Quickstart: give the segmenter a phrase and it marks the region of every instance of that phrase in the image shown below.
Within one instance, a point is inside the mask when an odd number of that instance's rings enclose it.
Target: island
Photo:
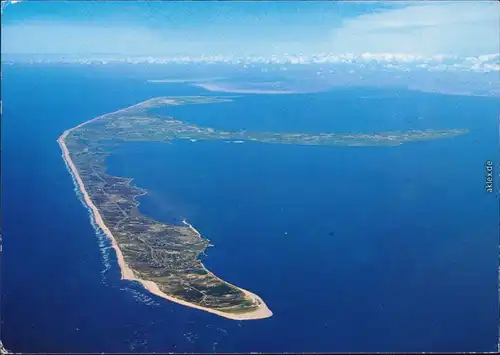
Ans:
[[[152,112],[152,110],[168,105],[173,106],[196,104],[218,104],[231,102],[238,97],[193,96],[189,97],[160,97],[151,99],[117,111],[94,118],[64,132],[58,139],[64,161],[95,223],[109,239],[116,253],[122,278],[139,282],[149,291],[165,299],[235,320],[263,319],[272,316],[272,312],[261,298],[255,294],[219,278],[204,266],[200,258],[210,244],[187,220],[181,225],[166,224],[139,213],[137,198],[148,192],[132,183],[133,178],[114,176],[107,173],[106,160],[116,147],[125,142],[149,141],[170,142],[174,140],[190,140],[194,142],[216,140],[238,143],[249,141],[273,144],[323,145],[338,146],[395,146],[410,142],[456,136],[467,133],[467,129],[433,130],[363,134],[323,133],[316,134],[300,133],[229,131],[218,130],[208,127],[201,127]]]

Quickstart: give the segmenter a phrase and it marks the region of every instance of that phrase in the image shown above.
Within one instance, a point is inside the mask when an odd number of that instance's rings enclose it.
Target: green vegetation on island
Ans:
[[[104,223],[113,236],[126,264],[138,279],[154,282],[162,292],[173,298],[204,309],[235,316],[255,312],[265,305],[261,299],[217,277],[205,268],[198,258],[209,245],[209,241],[188,224],[180,225],[171,225],[154,220],[141,214],[138,209],[137,197],[147,192],[143,189],[131,184],[131,178],[113,176],[107,173],[106,159],[111,153],[111,148],[123,142],[140,141],[161,141],[168,142],[180,139],[195,141],[220,140],[237,142],[252,141],[263,143],[344,146],[363,146],[398,145],[409,142],[449,137],[467,133],[464,129],[397,132],[362,134],[320,133],[319,134],[230,131],[217,130],[207,127],[201,127],[170,118],[151,114],[149,110],[166,105],[211,104],[233,101],[231,97],[162,97],[152,99],[126,109],[99,117],[67,131],[61,138],[92,202],[98,210]]]

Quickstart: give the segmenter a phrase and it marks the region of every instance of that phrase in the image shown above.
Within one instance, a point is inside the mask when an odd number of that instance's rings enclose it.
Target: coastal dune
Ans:
[[[87,205],[91,212],[91,218],[93,218],[96,224],[109,239],[116,254],[121,273],[121,280],[127,280],[136,281],[140,283],[150,292],[160,297],[185,306],[194,308],[218,315],[229,319],[238,320],[251,320],[267,318],[272,316],[272,312],[260,297],[250,291],[231,285],[244,293],[247,299],[259,305],[256,309],[243,313],[232,313],[205,307],[176,298],[166,294],[159,289],[158,285],[151,281],[138,278],[130,267],[126,263],[118,244],[109,228],[106,225],[98,209],[92,201],[85,188],[83,181],[80,176],[77,169],[70,156],[70,154],[65,142],[66,137],[74,130],[84,125],[108,115],[108,114],[92,119],[66,131],[58,138],[58,142],[61,148],[63,158],[69,168],[71,174],[74,178],[75,183],[82,194],[84,203]],[[145,104],[149,100],[112,113],[117,113]],[[185,223],[188,227],[192,229],[201,237],[198,231],[192,225]]]

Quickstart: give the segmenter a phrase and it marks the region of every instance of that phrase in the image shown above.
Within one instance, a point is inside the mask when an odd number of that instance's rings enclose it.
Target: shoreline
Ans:
[[[221,85],[214,84],[210,83],[192,83],[188,85],[192,86],[197,87],[213,92],[229,93],[244,94],[263,94],[276,95],[299,94],[305,93],[305,92],[293,90],[285,89],[276,89],[270,88],[272,89],[264,88],[260,89],[256,88],[241,88],[235,87],[233,88],[221,86]]]
[[[238,314],[228,313],[201,306],[170,296],[161,291],[155,282],[139,279],[125,262],[123,255],[113,235],[107,226],[106,226],[98,209],[93,203],[85,188],[83,181],[80,176],[76,167],[71,159],[69,151],[65,143],[65,137],[74,130],[94,121],[111,114],[119,113],[134,107],[142,105],[154,99],[150,99],[117,111],[93,118],[63,132],[57,141],[62,151],[62,155],[65,162],[69,168],[76,184],[83,196],[83,200],[92,213],[91,216],[96,224],[103,232],[111,242],[113,248],[116,254],[121,273],[121,279],[140,282],[146,290],[160,297],[185,306],[201,310],[234,320],[251,320],[267,318],[272,316],[272,312],[260,297],[246,290],[223,281],[237,288],[253,301],[256,301],[259,305],[257,309],[251,312]],[[185,225],[186,224],[201,237],[201,234],[191,225],[183,220]],[[215,275],[205,268],[210,274]]]

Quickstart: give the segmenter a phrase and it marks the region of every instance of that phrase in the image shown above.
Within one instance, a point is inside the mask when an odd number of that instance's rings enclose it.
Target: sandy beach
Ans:
[[[70,132],[84,125],[109,115],[109,113],[101,116],[94,118],[66,131],[59,137],[58,142],[61,148],[63,157],[66,163],[74,177],[76,183],[84,198],[85,203],[90,209],[95,222],[109,239],[116,253],[121,272],[121,278],[124,280],[138,281],[150,292],[158,296],[185,306],[195,308],[227,318],[235,320],[250,320],[267,318],[272,316],[272,312],[260,297],[246,290],[233,285],[232,286],[236,287],[246,295],[250,299],[258,303],[259,307],[251,312],[238,314],[226,313],[221,311],[200,306],[168,295],[161,291],[155,282],[140,279],[136,277],[133,271],[125,262],[120,249],[113,235],[109,229],[105,224],[99,211],[90,198],[76,167],[71,159],[69,151],[65,143],[65,139]],[[152,100],[148,100],[112,113],[118,113],[134,107],[140,106]],[[191,225],[184,221],[184,224],[193,230],[201,237],[200,233]]]
[[[223,86],[223,84],[201,83],[195,83],[189,85],[199,87],[210,91],[228,93],[253,94],[295,94],[300,93],[299,91],[283,89],[255,88],[227,87]]]

